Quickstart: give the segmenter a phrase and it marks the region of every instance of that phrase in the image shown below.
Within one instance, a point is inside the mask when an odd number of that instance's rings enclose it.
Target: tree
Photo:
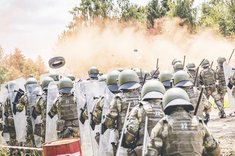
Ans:
[[[195,27],[197,23],[196,22],[197,9],[193,7],[194,0],[177,0],[173,1],[170,5],[170,13],[169,15],[173,17],[179,17],[184,20],[184,22],[180,24],[185,24],[185,23],[192,27],[193,28]]]

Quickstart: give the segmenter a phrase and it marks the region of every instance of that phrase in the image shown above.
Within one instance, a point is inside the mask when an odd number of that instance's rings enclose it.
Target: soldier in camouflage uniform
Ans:
[[[89,78],[86,80],[98,80],[99,72],[98,68],[96,67],[91,67],[88,72]]]
[[[190,78],[194,85],[194,82],[196,74],[196,67],[195,63],[189,63],[186,65],[187,73],[189,74]]]
[[[15,146],[19,145],[16,139],[16,133],[14,120],[12,107],[11,104],[10,97],[8,96],[3,106],[3,111],[4,109],[2,116],[3,114],[5,118],[4,122],[5,124],[4,126],[3,133],[9,133],[10,138],[9,138],[10,140],[6,142],[7,144],[11,146]],[[17,156],[18,155],[18,151],[14,149],[10,149],[9,154],[13,156]],[[12,81],[7,84],[9,85],[6,85],[7,90],[8,88],[9,87],[14,87],[16,85],[14,81]]]
[[[122,131],[123,126],[126,119],[125,120],[126,114],[129,106],[129,110],[135,106],[138,102],[140,94],[139,88],[140,88],[139,78],[136,73],[132,70],[127,69],[121,72],[118,77],[118,81],[119,89],[120,93],[116,94],[110,105],[110,109],[106,115],[103,128],[104,127],[106,127],[110,129],[116,129],[117,131],[118,136],[119,139],[115,141],[113,142],[112,142],[114,154],[115,156],[118,143],[118,140],[120,139]]]
[[[189,98],[186,92],[179,88],[172,88],[165,93],[163,97],[163,105],[164,111],[167,116],[161,119],[153,129],[151,133],[150,140],[147,151],[147,156],[159,156],[157,155],[166,156],[175,156],[179,155],[190,156],[220,156],[220,148],[218,143],[213,137],[208,130],[204,122],[195,116],[191,116],[189,112],[193,110],[193,106],[190,102]]]
[[[22,112],[24,109],[25,107],[27,120],[26,135],[26,141],[25,146],[31,147],[35,147],[34,135],[33,131],[33,127],[31,117],[32,116],[31,111],[32,108],[30,108],[27,94],[29,91],[27,89],[27,85],[32,85],[37,84],[37,80],[35,78],[31,77],[29,78],[28,78],[25,85],[26,91],[26,93],[20,98],[19,102],[16,107],[16,108],[18,112]],[[26,152],[28,152],[27,150]]]
[[[183,64],[180,62],[176,62],[173,66],[174,72],[181,71],[179,70],[183,70]]]
[[[218,76],[217,78],[218,82],[217,88],[218,92],[220,95],[222,104],[224,104],[224,97],[227,91],[226,83],[224,74],[223,63],[227,60],[223,57],[219,57],[217,60],[218,66],[216,72]]]
[[[200,93],[200,91],[195,87],[194,87],[192,82],[187,72],[183,71],[179,71],[175,73],[173,77],[174,86],[177,87],[184,89],[187,92],[190,99],[190,101],[193,105],[195,109],[197,104],[197,103]],[[211,108],[211,105],[204,94],[203,93],[202,99],[197,112],[197,116],[198,116],[203,119],[204,118],[204,114],[203,113],[205,112],[206,119],[205,117],[206,124],[209,120],[209,112]],[[193,110],[192,115],[194,112]]]
[[[68,78],[63,78],[59,80],[59,82],[58,87],[60,95],[59,96],[55,101],[53,104],[53,105],[48,113],[48,114],[52,119],[58,113],[57,130],[58,138],[76,138],[80,136],[79,131],[79,124],[78,119],[77,104],[74,96],[71,92],[71,91],[73,87],[73,82]]]
[[[42,137],[42,143],[45,143],[45,135],[46,125],[47,105],[47,91],[49,83],[55,81],[50,77],[46,77],[42,80],[41,85],[43,92],[42,96],[41,94],[40,96],[33,111],[33,116],[35,120],[37,116],[41,115],[42,123],[38,124],[35,125],[35,130],[34,134]]]
[[[162,109],[162,98],[165,92],[165,89],[162,83],[157,80],[150,80],[145,83],[141,91],[141,100],[142,100],[138,105],[134,107],[130,113],[128,123],[126,127],[126,132],[124,138],[125,143],[128,148],[129,146],[128,155],[129,156],[141,156],[142,152],[143,142],[146,136],[144,136],[145,132],[145,124],[147,124],[147,134],[150,134],[153,128],[157,123],[164,115],[164,113]],[[146,116],[147,118],[148,123],[144,123],[146,122]]]
[[[162,71],[161,73],[160,71],[159,80],[161,82],[162,82],[166,90],[170,89],[171,87],[172,89],[172,83],[171,85],[172,82],[171,81],[173,76],[172,72],[166,71]]]
[[[202,63],[202,68],[203,68],[201,72],[200,71],[199,80],[199,84],[205,86],[205,94],[208,100],[211,95],[213,97],[216,104],[219,110],[219,117],[221,118],[225,118],[226,116],[223,105],[221,101],[221,98],[218,92],[217,93],[216,82],[217,76],[214,70],[209,68],[210,65],[208,60],[206,58]]]

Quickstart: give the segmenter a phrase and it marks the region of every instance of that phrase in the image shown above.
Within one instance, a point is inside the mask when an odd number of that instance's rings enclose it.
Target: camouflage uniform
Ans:
[[[193,85],[195,80],[196,74],[196,68],[195,70],[196,67],[194,63],[189,63],[186,65],[187,71],[188,75],[189,73],[190,79],[193,83]],[[197,86],[197,84],[194,85]]]
[[[186,92],[179,88],[172,88],[165,93],[163,99],[163,103],[164,111],[167,116],[161,119],[153,129],[151,133],[150,140],[147,151],[147,156],[159,156],[157,155],[166,156],[182,156],[180,155],[189,156],[200,156],[205,155],[205,156],[209,155],[216,156],[220,155],[220,150],[218,142],[212,136],[203,122],[203,121],[194,116],[193,118],[188,112],[193,110],[193,105],[189,102],[189,98]]]
[[[224,104],[224,97],[227,91],[226,83],[225,78],[223,66],[223,63],[227,60],[224,58],[219,57],[217,60],[218,64],[218,66],[216,71],[218,78],[217,76],[218,83],[217,88],[218,92],[220,95],[222,104]]]
[[[42,143],[46,142],[45,141],[45,137],[46,123],[46,116],[47,98],[47,94],[44,92],[40,97],[37,102],[35,108],[35,114],[36,116],[41,115],[42,123],[38,124],[35,125],[35,130],[34,134],[42,137]]]
[[[71,92],[73,85],[71,79],[67,78],[64,78],[60,79],[58,87],[60,91],[60,95],[55,101],[53,104],[53,105],[48,113],[48,114],[52,119],[57,113],[58,115],[57,128],[57,133],[59,138],[76,138],[80,136],[79,131],[79,125],[77,108],[77,104],[74,96]]]
[[[25,94],[20,98],[19,103],[18,103],[16,108],[18,112],[22,112],[24,109],[25,107],[26,109],[26,114],[27,118],[26,119],[27,123],[26,132],[26,141],[25,146],[31,147],[35,147],[34,137],[33,128],[31,117],[32,114],[29,112],[31,112],[29,107],[28,104],[28,98],[26,94]]]
[[[161,82],[160,82],[156,80],[150,80],[145,83],[142,89],[141,94],[142,101],[130,111],[129,120],[127,124],[124,139],[126,146],[129,147],[128,154],[128,156],[141,156],[142,152],[141,151],[143,147],[143,143],[145,139],[146,141],[147,135],[144,134],[150,134],[153,128],[157,123],[164,115],[164,113],[162,109],[161,100],[165,91],[165,89]],[[147,124],[147,132],[145,132],[145,124]],[[147,119],[147,123],[145,123],[146,121]]]
[[[16,133],[14,121],[11,105],[11,102],[9,98],[8,97],[4,104],[4,111],[3,115],[5,116],[4,124],[5,123],[3,131],[3,133],[9,133],[10,139],[11,140],[7,141],[7,144],[11,146],[17,146],[19,145],[16,139]],[[18,155],[18,151],[14,149],[10,149],[10,155],[16,155],[16,156]]]
[[[211,95],[213,97],[216,104],[220,112],[219,113],[219,117],[222,118],[226,117],[220,95],[218,94],[216,86],[216,82],[217,76],[214,70],[209,68],[209,62],[208,60],[204,60],[202,64],[203,69],[200,73],[199,80],[200,85],[204,85],[205,87],[205,94],[208,100]]]
[[[187,92],[190,99],[190,101],[193,105],[195,109],[196,107],[200,93],[200,91],[195,87],[193,87],[193,83],[191,81],[190,77],[187,72],[183,71],[179,71],[175,73],[173,77],[174,82],[174,86],[177,87],[184,89]],[[204,112],[205,112],[208,119],[206,120],[209,120],[209,112],[211,108],[211,105],[204,94],[203,93],[202,99],[200,103],[198,108],[197,115],[198,116],[203,119],[204,118],[203,113]],[[194,113],[194,110],[193,109],[192,114]]]
[[[120,138],[122,134],[122,130],[125,120],[126,115],[128,108],[128,106],[130,106],[129,111],[138,103],[140,95],[139,90],[140,85],[139,83],[139,79],[136,73],[132,70],[125,70],[120,73],[118,77],[118,81],[119,89],[122,93],[118,93],[111,102],[110,107],[103,124],[104,126],[102,127],[106,127],[110,129],[116,129],[117,131],[117,138],[121,139]],[[114,150],[114,156],[116,153],[116,148],[118,144],[118,140],[116,140],[112,143]]]

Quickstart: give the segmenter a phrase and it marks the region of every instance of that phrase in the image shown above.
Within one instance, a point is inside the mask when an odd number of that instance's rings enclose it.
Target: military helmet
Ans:
[[[59,74],[52,73],[48,75],[50,76],[48,77],[50,77],[55,81],[59,81]]]
[[[127,70],[124,70],[119,74],[118,79],[119,90],[127,90],[136,89],[140,87],[139,81],[140,82],[139,78],[135,71],[129,69],[125,69]]]
[[[31,77],[27,79],[25,85],[33,84],[37,84],[37,80],[35,78]]]
[[[223,65],[223,64],[226,60],[226,58],[224,57],[218,57],[217,62],[219,65]]]
[[[118,87],[117,80],[118,82],[118,77],[120,73],[119,71],[115,70],[116,71],[112,71],[107,74],[107,76],[106,83],[108,87],[111,92],[116,92],[114,93],[118,92]]]
[[[183,64],[180,62],[176,62],[173,66],[175,72],[181,70],[183,70]]]
[[[187,69],[190,70],[195,70],[196,66],[195,63],[188,63],[186,66]]]
[[[72,80],[67,77],[63,77],[65,78],[60,79],[58,85],[58,89],[59,89],[61,93],[71,93],[72,87],[73,89],[73,84]]]
[[[98,68],[93,66],[94,67],[90,67],[88,73],[90,78],[98,78],[99,71]]]
[[[41,87],[43,91],[44,90],[48,89],[48,84],[49,86],[50,82],[54,81],[52,78],[48,76],[49,77],[44,77],[41,83]]]
[[[176,110],[175,109],[175,107],[180,106],[184,108],[185,110],[190,111],[194,110],[194,108],[190,101],[188,94],[183,89],[179,88],[172,88],[168,90],[167,90],[164,95],[163,98],[163,103],[162,101],[164,111],[166,115],[170,115],[172,111]]]
[[[202,62],[201,67],[204,68],[211,66],[210,65],[208,60],[206,59]]]
[[[181,63],[182,65],[182,62],[178,59],[176,58],[172,60],[172,65],[174,66],[175,63]]]
[[[159,77],[160,82],[162,82],[165,87],[171,87],[171,80],[173,76],[172,72],[166,71],[162,71],[164,72],[160,72]]]
[[[179,87],[183,87],[192,86],[193,84],[190,79],[190,78],[189,74],[185,71],[181,70],[182,71],[177,71],[173,76],[173,82],[174,86]]]
[[[158,72],[160,71],[155,69],[150,72],[151,77],[157,79],[159,75],[160,72]]]
[[[67,76],[67,77],[73,81],[75,81],[75,79],[76,79],[74,75],[70,74]]]
[[[124,69],[120,67],[116,69],[118,70],[116,71],[122,72]]]
[[[150,80],[146,82],[143,86],[141,92],[141,96],[142,100],[153,99],[157,99],[162,98],[165,92],[165,88],[161,82],[157,80]]]
[[[106,81],[107,77],[107,76],[108,75],[105,74],[101,75],[98,79],[99,82]]]

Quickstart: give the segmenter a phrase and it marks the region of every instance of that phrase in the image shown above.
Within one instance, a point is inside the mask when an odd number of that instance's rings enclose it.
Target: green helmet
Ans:
[[[73,81],[75,81],[75,79],[76,79],[74,75],[70,74],[67,76],[67,77]]]
[[[183,70],[183,66],[181,62],[178,62],[174,64],[173,67],[175,72],[181,70]]]
[[[223,64],[226,60],[226,58],[224,57],[218,57],[217,62],[219,65],[223,65]]]
[[[65,77],[61,79],[60,80],[58,84],[58,89],[59,89],[61,93],[71,93],[72,87],[73,89],[73,84],[72,80],[66,77]]]
[[[50,77],[44,77],[41,83],[42,90],[46,90],[47,89],[50,82],[55,81]]]
[[[150,74],[152,78],[157,79],[159,75],[160,72],[158,72],[160,71],[155,69],[151,71]]]
[[[119,71],[112,71],[108,73],[107,76],[106,83],[108,87],[111,92],[118,92],[118,84],[117,83],[118,77],[120,73]]]
[[[107,76],[108,75],[105,74],[101,75],[98,79],[98,81],[103,82],[101,81],[106,81],[107,77]]]
[[[98,78],[99,71],[97,67],[91,67],[88,72],[90,78]]]
[[[33,84],[37,84],[37,80],[35,78],[31,77],[27,79],[25,85]]]
[[[175,63],[181,63],[182,65],[182,62],[178,59],[176,58],[172,60],[172,65],[174,66]]]
[[[201,67],[204,68],[209,67],[209,65],[210,65],[208,60],[206,59],[202,62]]]
[[[164,95],[163,98],[163,103],[162,101],[164,111],[166,115],[170,115],[172,111],[174,111],[176,106],[182,106],[185,110],[190,111],[194,110],[194,108],[192,104],[191,105],[189,97],[188,95],[183,89],[179,88],[172,88],[168,90],[167,90]]]
[[[139,78],[135,71],[129,69],[125,69],[127,70],[124,70],[119,74],[118,79],[119,90],[127,90],[136,89],[140,87],[139,81],[140,82]]]
[[[50,77],[55,81],[59,81],[59,74],[49,74],[49,78]]]
[[[196,66],[195,63],[188,63],[186,66],[187,69],[190,70],[195,70]]]
[[[160,82],[162,82],[165,87],[171,87],[171,80],[173,76],[172,72],[166,71],[162,71],[164,72],[160,72],[159,77]]]
[[[145,73],[145,71],[144,71],[140,68],[135,68],[131,69],[134,70],[137,74],[141,82],[143,82],[144,77]]]
[[[173,80],[174,86],[179,87],[181,87],[192,86],[193,84],[190,79],[190,78],[189,74],[185,71],[182,70],[177,72],[173,75]]]
[[[155,99],[157,99],[162,98],[165,92],[165,88],[161,82],[157,80],[150,80],[146,82],[143,86],[141,92],[141,96],[142,100]]]

